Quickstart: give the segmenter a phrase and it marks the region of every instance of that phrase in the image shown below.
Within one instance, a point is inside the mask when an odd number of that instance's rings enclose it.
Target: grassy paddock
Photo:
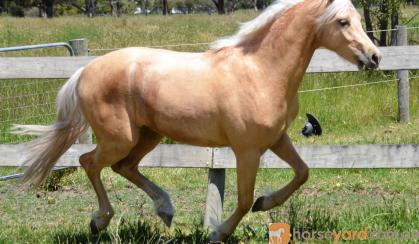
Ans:
[[[64,176],[57,191],[47,191],[43,190],[29,191],[21,188],[16,181],[0,182],[0,194],[2,206],[0,210],[0,240],[8,243],[23,242],[68,242],[100,241],[125,242],[153,239],[152,243],[162,240],[174,239],[185,244],[191,241],[198,243],[206,238],[207,233],[201,228],[205,201],[207,170],[201,169],[153,169],[147,168],[141,170],[145,175],[168,191],[172,198],[176,211],[173,227],[167,230],[153,213],[152,202],[146,195],[124,179],[109,170],[105,170],[102,178],[114,207],[116,214],[107,231],[98,236],[91,236],[88,227],[91,213],[97,208],[95,195],[83,172],[79,170],[74,173]],[[412,169],[399,170],[395,169],[333,170],[311,170],[310,180],[285,205],[267,213],[252,213],[248,214],[230,242],[240,241],[256,243],[266,240],[268,222],[287,222],[295,229],[313,230],[358,230],[366,228],[371,231],[388,231],[405,232],[419,230],[419,214],[417,194],[419,190],[419,171]],[[260,170],[258,174],[257,188],[255,192],[256,197],[279,188],[292,178],[292,170]],[[235,170],[227,170],[224,217],[228,216],[236,205]],[[16,172],[16,168],[0,168],[0,175]]]

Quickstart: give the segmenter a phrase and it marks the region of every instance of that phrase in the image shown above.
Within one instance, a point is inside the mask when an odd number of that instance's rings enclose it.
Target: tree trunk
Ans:
[[[392,45],[395,45],[396,39],[397,31],[395,30],[399,22],[398,12],[393,10],[392,14],[391,15],[391,30],[392,28],[391,35],[391,41]]]
[[[256,4],[256,6],[257,10],[261,10],[264,9],[264,1],[262,0],[255,0]]]
[[[86,15],[89,17],[94,17],[96,13],[95,10],[95,0],[85,0],[86,8]]]
[[[233,13],[235,11],[236,5],[236,0],[228,0],[228,6],[227,10],[229,13]]]
[[[5,12],[6,12],[6,1],[4,0],[0,0],[0,13]]]
[[[379,29],[382,30],[387,30],[388,28],[388,15],[389,11],[388,6],[388,2],[386,1],[382,1],[380,5],[380,11],[381,15],[379,18]],[[387,31],[381,31],[380,34],[380,38],[379,45],[382,46],[387,46]]]
[[[257,11],[258,11],[257,4],[257,0],[253,0],[252,2],[254,10]]]
[[[110,1],[112,16],[116,17],[119,16],[118,7],[118,0],[110,0]]]
[[[370,5],[369,1],[364,1],[366,2],[362,2],[364,15],[365,22],[367,34],[370,39],[374,42],[375,40],[374,34],[372,31],[372,24],[370,12]]]
[[[45,18],[47,17],[46,10],[46,4],[45,6],[44,1],[40,1],[42,2],[39,2],[38,6],[39,12],[38,17]]]
[[[224,0],[212,0],[216,7],[219,14],[225,14],[225,7]]]
[[[48,18],[52,18],[53,16],[53,8],[54,0],[42,0],[39,5],[39,17]]]
[[[168,1],[167,0],[163,0],[163,15],[167,15],[168,13]]]
[[[53,16],[53,0],[49,0],[51,1],[47,1],[46,12],[47,18],[52,18]]]
[[[396,28],[399,24],[399,19],[400,3],[401,5],[400,1],[396,0],[391,0],[391,17],[390,15],[391,27],[392,31],[391,32],[391,39],[390,41],[391,45],[396,45],[397,34]]]
[[[147,13],[148,8],[148,4],[147,0],[143,0],[142,3],[142,10],[146,16],[147,14],[148,16],[148,11]]]

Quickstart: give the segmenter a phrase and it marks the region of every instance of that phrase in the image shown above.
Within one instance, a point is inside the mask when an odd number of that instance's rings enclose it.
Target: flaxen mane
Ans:
[[[274,21],[276,19],[287,10],[291,8],[295,5],[303,1],[304,0],[276,0],[276,1],[259,15],[259,16],[252,20],[242,24],[238,32],[234,35],[222,38],[216,41],[211,45],[211,49],[220,49],[225,47],[234,46],[238,46],[249,40],[253,39],[260,29],[264,28],[268,25],[271,25]],[[329,4],[327,8],[323,14],[318,18],[317,25],[320,26],[330,22],[347,11],[351,8],[354,8],[350,0],[329,0]]]
[[[225,47],[232,46],[236,46],[240,45],[246,41],[253,38],[255,34],[257,34],[259,30],[267,26],[272,24],[274,20],[284,12],[292,7],[298,3],[302,2],[302,0],[277,0],[257,17],[250,21],[242,24],[239,31],[234,35],[228,37],[222,38],[216,41],[211,45],[211,49],[219,49]]]

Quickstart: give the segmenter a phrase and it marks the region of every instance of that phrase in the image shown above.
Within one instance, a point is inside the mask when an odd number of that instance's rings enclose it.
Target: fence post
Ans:
[[[88,56],[88,40],[86,39],[73,39],[75,40],[70,40],[69,43],[70,45],[73,49],[75,56]],[[84,144],[92,144],[92,132],[90,127],[89,127],[86,132],[79,136],[79,143]]]
[[[208,185],[206,201],[204,220],[204,227],[209,228],[213,230],[220,224],[222,220],[223,208],[224,195],[225,179],[225,169],[218,169],[210,168],[208,175]]]
[[[397,70],[398,87],[398,117],[400,122],[405,123],[409,122],[410,118],[409,111],[409,75],[408,70]],[[407,46],[408,44],[407,33],[406,26],[400,25],[402,26],[397,26],[397,30],[396,43],[397,46]]]

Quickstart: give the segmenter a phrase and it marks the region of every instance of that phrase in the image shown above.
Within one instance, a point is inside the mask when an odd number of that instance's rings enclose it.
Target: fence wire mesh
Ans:
[[[0,83],[0,144],[4,144],[17,143],[29,140],[32,137],[24,136],[17,136],[10,133],[9,132],[10,127],[14,124],[49,124],[53,122],[55,118],[55,100],[59,87],[64,83],[64,79],[50,79],[46,80],[28,79],[22,80],[2,80]]]

